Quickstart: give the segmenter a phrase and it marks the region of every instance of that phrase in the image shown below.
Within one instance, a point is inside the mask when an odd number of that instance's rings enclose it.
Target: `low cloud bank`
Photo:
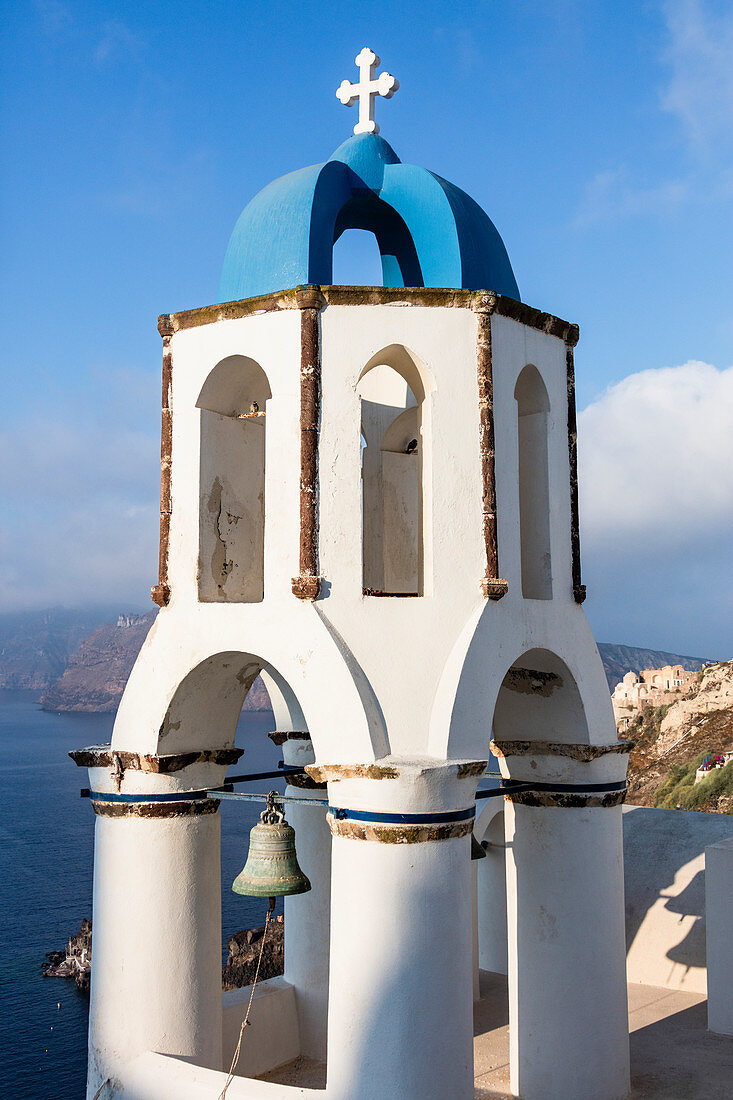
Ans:
[[[633,373],[579,413],[580,504],[584,579],[590,589],[586,609],[599,639],[712,657],[733,657],[733,373],[698,361],[681,366]],[[101,372],[72,397],[40,393],[32,415],[0,435],[0,606],[4,610],[36,609],[55,605],[140,607],[146,605],[150,585],[156,582],[159,474],[158,373],[120,370]]]
[[[634,373],[610,389],[579,414],[579,473],[584,572],[591,593],[587,608],[598,636],[608,640],[729,658],[733,652],[731,624],[733,617],[733,367],[722,371],[706,363],[691,361],[681,366]]]

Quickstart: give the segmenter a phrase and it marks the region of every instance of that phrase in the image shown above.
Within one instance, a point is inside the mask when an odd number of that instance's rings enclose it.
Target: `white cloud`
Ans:
[[[143,49],[143,42],[124,22],[118,19],[112,19],[102,23],[100,29],[100,36],[94,51],[94,58],[97,64],[102,66],[109,62],[127,59],[128,57],[137,55]]]
[[[672,545],[694,545],[733,531],[733,367],[722,371],[706,363],[692,361],[678,367],[644,371],[633,374],[611,388],[579,414],[579,447],[581,511],[585,544],[590,550],[611,537],[617,545],[621,537],[636,553],[639,549],[661,555]]]
[[[664,59],[671,69],[670,80],[661,93],[662,107],[679,117],[695,152],[711,151],[719,155],[721,143],[729,148],[733,145],[733,13],[729,3],[718,7],[704,0],[667,0],[662,6],[668,38]]]
[[[721,371],[708,364],[692,361],[678,367],[641,371],[612,387],[579,415],[579,475],[583,579],[590,595],[586,607],[597,638],[696,656],[730,659],[733,654],[733,584],[731,574],[733,532],[733,367]]]
[[[0,434],[0,508],[4,517],[0,537],[0,605],[5,610],[45,607],[58,604],[70,606],[143,604],[150,584],[157,581],[157,500],[159,488],[159,437],[155,411],[160,383],[154,374],[130,370],[107,370],[87,379],[77,392],[40,393],[30,417],[22,419]]]
[[[688,183],[680,179],[668,181],[655,186],[644,186],[634,182],[628,170],[624,167],[598,172],[588,184],[575,220],[576,227],[582,227],[598,222],[615,222],[622,218],[665,214],[688,200],[690,191]]]

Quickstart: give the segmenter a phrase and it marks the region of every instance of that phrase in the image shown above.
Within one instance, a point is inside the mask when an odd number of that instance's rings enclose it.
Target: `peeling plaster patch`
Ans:
[[[246,664],[236,673],[235,678],[240,685],[244,686],[249,690],[260,671],[260,664],[257,662],[251,662]]]
[[[216,476],[207,503],[207,510],[212,516],[216,516],[215,528],[216,541],[211,557],[210,569],[212,578],[219,591],[223,592],[226,581],[233,568],[233,562],[227,558],[227,543],[222,533],[222,497],[223,487],[220,479]]]
[[[554,690],[562,686],[564,680],[558,674],[519,668],[512,668],[506,674],[502,686],[512,691],[523,694],[532,694],[547,697],[551,696]]]
[[[175,722],[171,720],[169,714],[166,715],[159,729],[159,739],[163,739],[169,732],[179,731],[181,724],[181,720],[175,721]]]
[[[330,812],[326,817],[333,835],[351,839],[371,841],[389,844],[411,844],[451,839],[466,836],[472,832],[474,821],[428,825],[410,826],[378,824],[347,820],[336,820]]]

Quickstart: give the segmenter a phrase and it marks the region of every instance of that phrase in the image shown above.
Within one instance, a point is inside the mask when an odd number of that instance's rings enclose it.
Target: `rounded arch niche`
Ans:
[[[246,696],[260,673],[269,697],[277,729],[307,731],[306,721],[298,699],[284,676],[263,659],[252,653],[236,651],[224,651],[209,656],[193,667],[181,681],[173,694],[159,732],[157,751],[162,754],[179,753],[234,747],[238,722]]]
[[[201,411],[200,442],[199,555],[198,579],[199,599],[203,602],[260,602],[264,596],[266,402],[272,396],[266,373],[256,361],[243,355],[232,355],[219,362],[207,376],[196,404]]]
[[[428,396],[433,387],[425,366],[405,346],[393,344],[376,353],[362,369],[357,386],[361,407],[362,473],[362,582],[365,595],[417,596],[425,594],[430,573],[428,566],[430,552],[429,539],[431,446]]]
[[[514,396],[517,403],[518,429],[518,465],[522,594],[526,599],[552,599],[548,449],[548,424],[550,405],[546,387],[535,365],[527,364],[520,373],[515,387]]]
[[[591,743],[584,705],[574,677],[567,665],[551,651],[537,648],[529,650],[515,661],[504,676],[496,701],[492,724],[493,740],[498,743],[509,741],[546,741],[558,743],[581,744]]]

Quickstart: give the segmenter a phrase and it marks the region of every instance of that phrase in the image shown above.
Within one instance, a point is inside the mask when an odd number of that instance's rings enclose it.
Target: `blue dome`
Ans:
[[[227,248],[219,291],[219,302],[238,300],[303,284],[330,285],[332,281],[332,245],[345,230],[356,228],[373,232],[380,248],[384,285],[494,290],[518,301],[519,293],[507,252],[498,231],[480,206],[459,188],[424,168],[402,164],[389,144],[377,135],[361,134],[345,141],[325,163],[297,170],[270,183],[251,200],[238,219]]]

